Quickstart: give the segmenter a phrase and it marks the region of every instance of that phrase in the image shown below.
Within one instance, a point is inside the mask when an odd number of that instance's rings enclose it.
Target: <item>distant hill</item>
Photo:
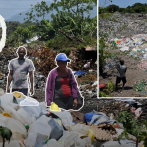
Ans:
[[[25,16],[26,13],[31,11],[31,8],[25,11],[19,13],[13,16],[9,19],[6,19],[6,21],[20,21],[18,22],[22,23],[25,21],[22,19],[26,18],[26,14]],[[92,12],[91,10],[91,16],[90,17],[92,18],[96,16],[97,16],[97,7],[95,6],[93,10]],[[45,14],[45,19],[47,19],[51,20],[51,15],[50,17],[51,13],[56,13],[56,11],[52,11],[52,12],[46,15]],[[52,3],[50,2],[46,2],[48,6]],[[40,20],[43,18],[38,19]],[[21,13],[21,15],[19,14]]]

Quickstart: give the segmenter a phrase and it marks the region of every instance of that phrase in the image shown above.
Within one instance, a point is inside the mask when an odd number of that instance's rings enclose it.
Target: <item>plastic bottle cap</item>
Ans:
[[[25,128],[28,129],[29,129],[29,125],[25,125]]]

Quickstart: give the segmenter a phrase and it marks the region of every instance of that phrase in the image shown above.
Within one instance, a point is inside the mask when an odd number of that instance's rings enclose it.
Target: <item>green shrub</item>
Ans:
[[[69,56],[71,49],[70,48],[66,48],[64,49],[60,49],[60,54],[61,52],[67,54],[65,55]]]

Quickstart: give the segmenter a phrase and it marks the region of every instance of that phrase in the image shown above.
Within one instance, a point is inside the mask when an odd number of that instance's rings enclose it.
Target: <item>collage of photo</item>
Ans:
[[[147,147],[147,73],[147,4],[145,0],[120,1],[116,0],[0,0],[0,147]]]

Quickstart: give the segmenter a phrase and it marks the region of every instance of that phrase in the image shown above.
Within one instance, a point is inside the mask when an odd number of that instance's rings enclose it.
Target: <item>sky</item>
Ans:
[[[136,3],[147,3],[147,1],[145,0],[112,0],[112,4],[111,2],[108,1],[110,0],[99,0],[99,6],[104,6],[104,5],[106,1],[106,3],[105,7],[106,6],[113,4],[118,5],[120,7],[125,8],[129,6],[131,6]]]
[[[31,4],[36,5],[38,1],[39,2],[44,1],[48,2],[52,2],[51,3],[55,1],[52,0],[0,0],[0,15],[6,20],[10,19],[13,16],[24,11],[26,11],[30,8],[32,7],[30,6]],[[95,14],[97,14],[96,10],[93,12],[91,12],[91,16],[92,15],[94,14],[96,16]],[[18,16],[21,17],[25,15],[23,15]],[[0,26],[1,28],[1,24],[0,22]]]
[[[38,3],[36,2],[46,1],[46,2],[48,1],[53,2],[53,0],[0,0],[0,14],[4,19],[8,19],[15,15],[16,14],[21,12],[24,11],[28,10],[30,8],[32,7],[29,5],[33,4],[34,5]]]

